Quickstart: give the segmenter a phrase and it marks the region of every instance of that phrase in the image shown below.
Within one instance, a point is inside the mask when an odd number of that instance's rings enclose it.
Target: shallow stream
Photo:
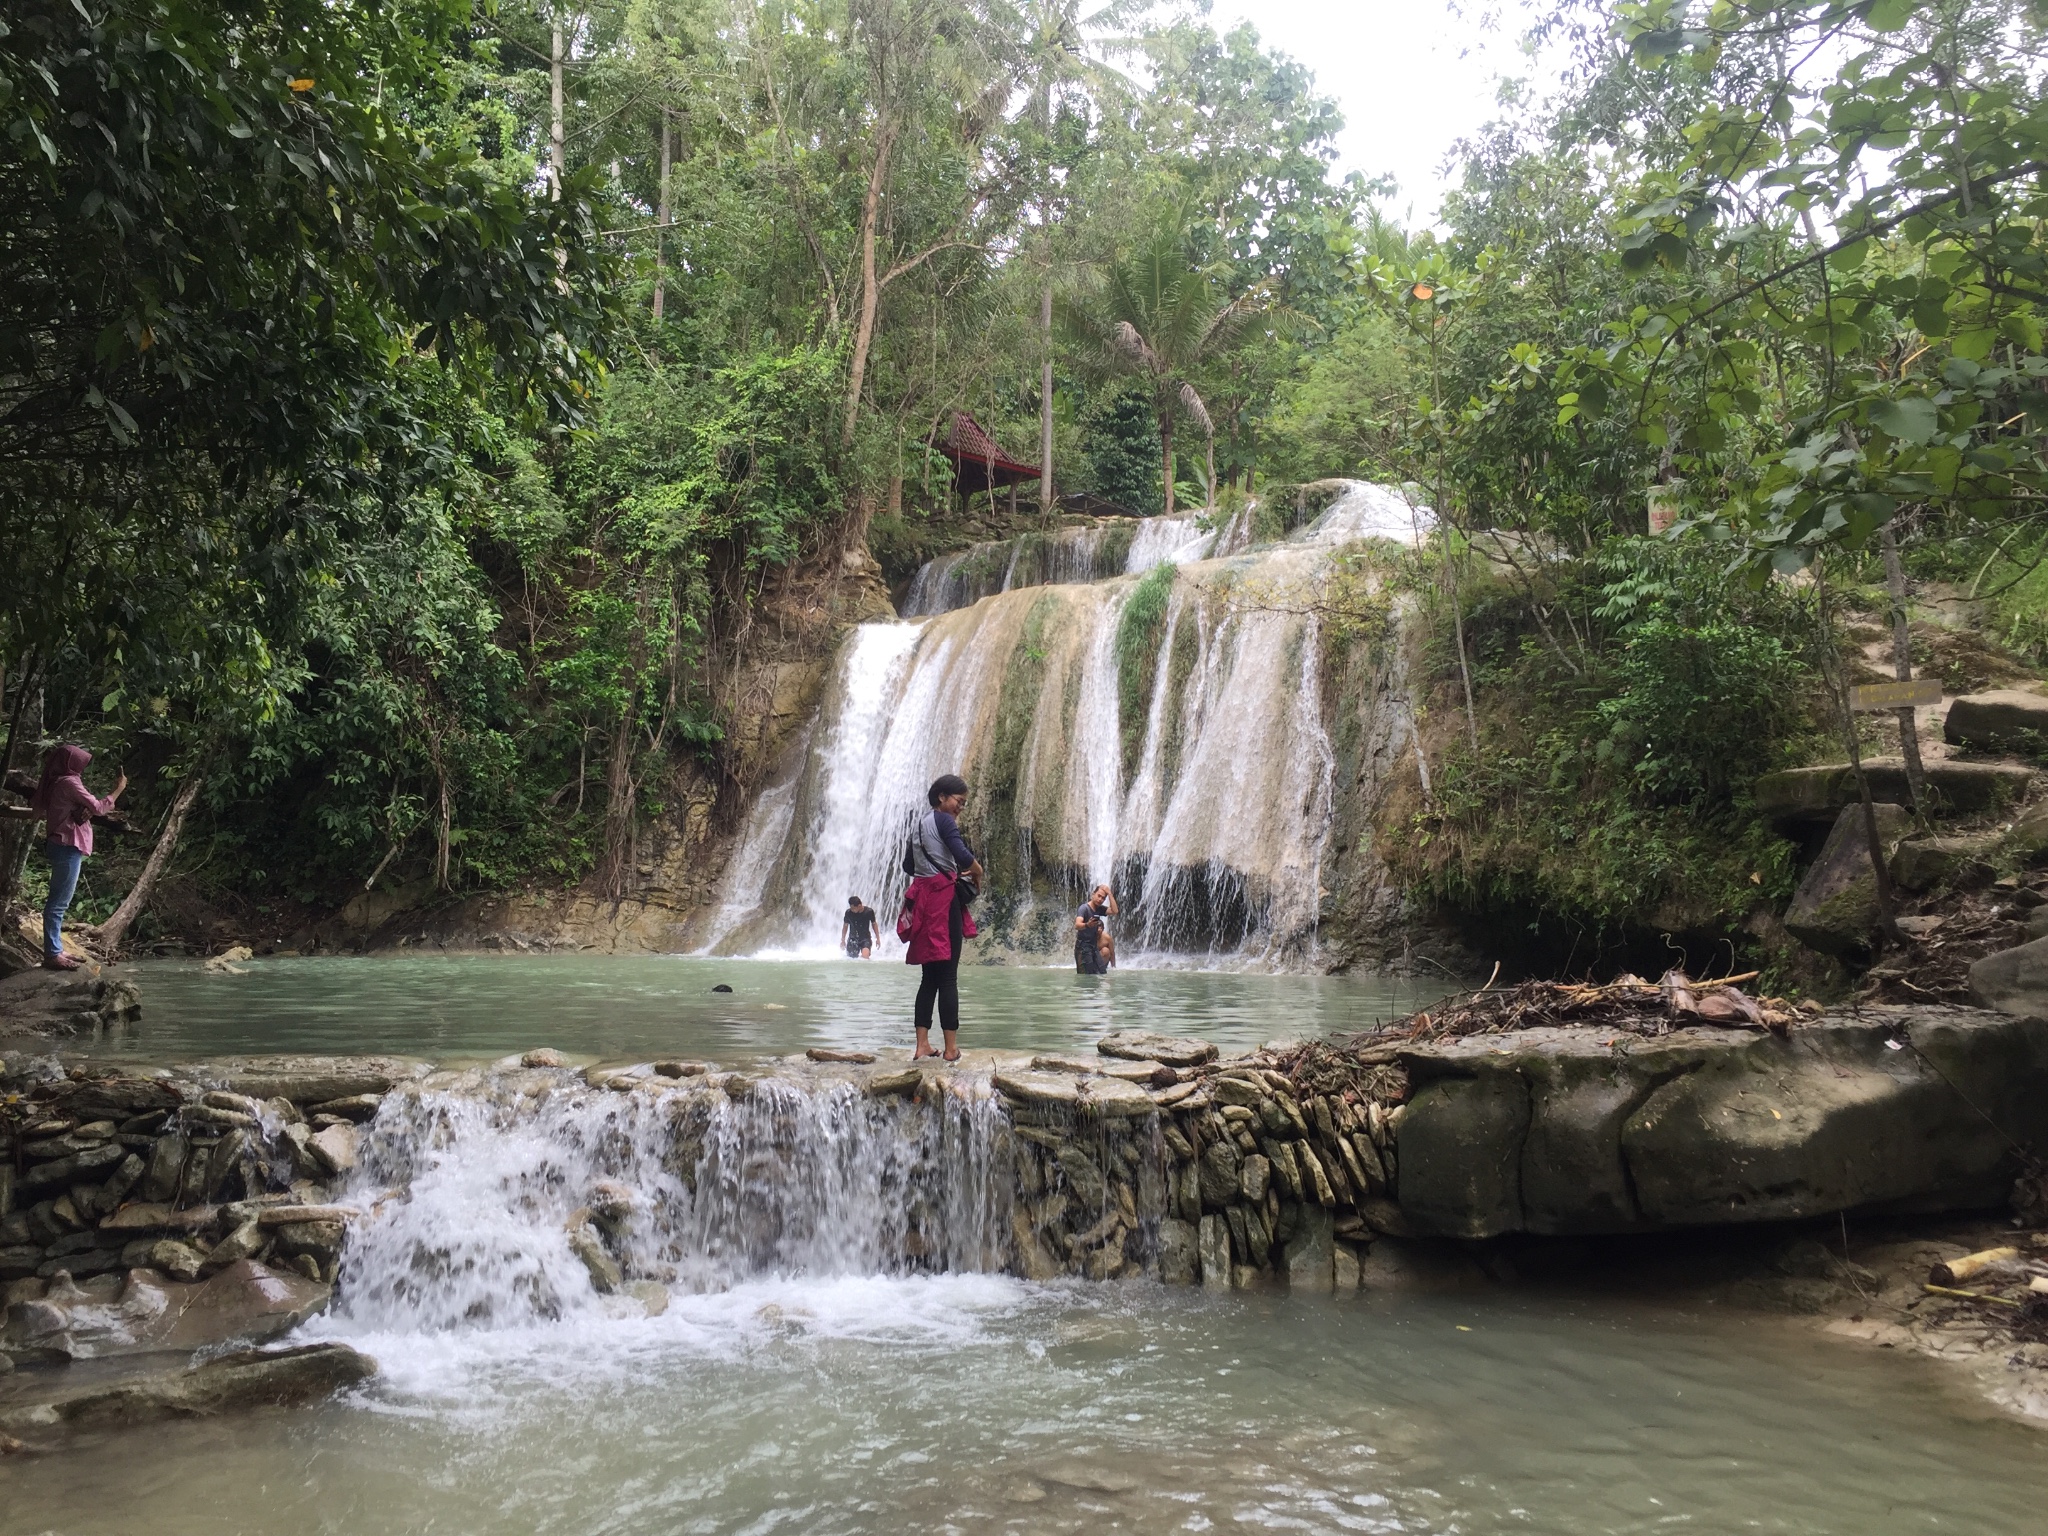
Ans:
[[[0,1472],[0,1531],[86,1536],[424,1532],[515,1533],[1078,1531],[1659,1532],[1895,1533],[2035,1530],[2048,1495],[2048,1445],[2037,1430],[1965,1415],[1930,1365],[1831,1347],[1787,1328],[1526,1299],[1215,1296],[1143,1285],[1035,1286],[993,1276],[762,1282],[678,1301],[664,1317],[503,1333],[352,1336],[385,1367],[370,1391],[315,1411],[154,1428],[125,1438],[80,1481],[77,1458],[16,1461]]]
[[[142,962],[125,969],[144,993],[141,1023],[96,1048],[107,1054],[168,1061],[215,1054],[280,1051],[411,1054],[441,1061],[472,1061],[545,1045],[602,1058],[676,1054],[732,1063],[820,1046],[907,1054],[917,972],[899,962],[704,959],[684,956],[465,956],[273,958],[248,962],[245,976],[210,973],[197,961]],[[1311,975],[1127,969],[1097,979],[1060,968],[966,965],[960,973],[964,1044],[981,1049],[1086,1050],[1100,1034],[1123,1028],[1189,1034],[1243,1049],[1277,1037],[1302,1038],[1357,1032],[1430,1003],[1451,984]]]
[[[2048,1504],[2048,1436],[1977,1409],[1955,1379],[1925,1361],[1819,1341],[1792,1323],[1480,1285],[1449,1293],[1215,1294],[1142,1282],[1032,1284],[998,1274],[874,1274],[816,1252],[787,1272],[679,1286],[659,1317],[591,1295],[554,1316],[440,1305],[457,1287],[422,1273],[435,1296],[402,1305],[350,1280],[380,1254],[371,1243],[343,1258],[342,1303],[305,1332],[355,1343],[383,1366],[373,1384],[319,1409],[152,1427],[70,1454],[0,1463],[0,1536],[228,1536],[232,1533],[537,1533],[1084,1531],[1701,1532],[1889,1534],[2033,1530]],[[162,1059],[256,1049],[390,1051],[473,1061],[540,1044],[598,1056],[693,1054],[730,1061],[817,1044],[900,1048],[908,977],[901,966],[557,957],[260,960],[242,977],[177,965],[138,967],[145,1024],[115,1048]],[[1336,978],[1125,972],[1100,981],[1051,970],[971,967],[962,980],[971,1044],[1076,1050],[1111,1026],[1168,1029],[1234,1042],[1354,1030],[1431,994]],[[532,1134],[429,1136],[437,1171],[414,1181],[411,1222],[446,1234],[442,1247],[499,1255],[461,1278],[475,1286],[559,1229],[554,1214],[508,1220],[516,1188],[568,1154]]]

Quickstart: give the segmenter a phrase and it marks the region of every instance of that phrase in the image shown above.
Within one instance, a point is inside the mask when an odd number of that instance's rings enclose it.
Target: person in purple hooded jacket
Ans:
[[[91,752],[77,745],[63,744],[51,747],[45,754],[40,781],[31,801],[31,809],[45,819],[46,850],[51,866],[48,894],[43,913],[44,967],[62,970],[76,969],[79,963],[65,954],[62,943],[62,921],[76,890],[83,860],[94,851],[92,818],[110,813],[129,782],[122,772],[109,796],[95,797],[82,781],[82,771],[91,760]]]

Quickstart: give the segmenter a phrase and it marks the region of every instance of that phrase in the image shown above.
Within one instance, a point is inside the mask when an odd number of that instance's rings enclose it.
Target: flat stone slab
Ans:
[[[276,1055],[218,1058],[182,1064],[174,1069],[181,1077],[260,1100],[279,1096],[301,1105],[387,1092],[398,1083],[427,1076],[433,1068],[419,1059],[391,1056]]]
[[[1949,743],[1994,750],[2009,750],[2039,753],[2048,743],[2048,697],[2033,692],[2007,689],[1962,696],[1952,702],[1944,720],[1944,737]]]
[[[1755,781],[1754,794],[1758,811],[1779,824],[1833,823],[1841,810],[1860,799],[1853,769],[1841,762],[1764,774]],[[2021,765],[1950,762],[1925,763],[1925,778],[1940,814],[1973,815],[1991,812],[2022,798],[2034,774]],[[1897,805],[1911,803],[1902,759],[1877,757],[1863,763],[1874,800]]]
[[[1156,1107],[1151,1095],[1134,1083],[1111,1077],[1083,1077],[1071,1073],[1027,1070],[998,1070],[991,1076],[995,1091],[1020,1102],[1115,1118],[1141,1116],[1153,1113]]]
[[[1126,1060],[1043,1054],[1032,1058],[1031,1067],[1035,1071],[1064,1072],[1079,1075],[1100,1075],[1157,1087],[1172,1086],[1180,1080],[1174,1068],[1150,1059]]]
[[[1652,1039],[1588,1029],[1542,1029],[1416,1045],[1398,1052],[1415,1088],[1398,1128],[1399,1200],[1403,1214],[1422,1232],[1470,1239],[1511,1232],[1596,1233],[1805,1218],[1847,1210],[1908,1211],[1987,1209],[2003,1206],[2017,1170],[2013,1144],[2048,1146],[2048,1022],[1971,1009],[1874,1007],[1796,1027],[1788,1037],[1694,1029]]]
[[[1172,1067],[1191,1067],[1217,1060],[1218,1048],[1213,1044],[1199,1039],[1167,1036],[1148,1032],[1117,1031],[1103,1036],[1096,1042],[1098,1054],[1114,1058],[1155,1061]]]
[[[116,1381],[64,1386],[40,1399],[19,1396],[0,1404],[0,1424],[16,1430],[55,1425],[120,1425],[183,1417],[198,1417],[253,1407],[297,1404],[319,1399],[374,1376],[376,1361],[340,1343],[322,1343],[294,1348],[231,1354],[191,1368],[157,1372]]]

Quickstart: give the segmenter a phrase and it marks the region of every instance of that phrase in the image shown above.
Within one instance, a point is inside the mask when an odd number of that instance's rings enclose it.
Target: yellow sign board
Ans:
[[[1938,679],[1920,678],[1915,680],[1855,686],[1849,690],[1852,711],[1861,712],[1888,710],[1939,703],[1944,695]]]

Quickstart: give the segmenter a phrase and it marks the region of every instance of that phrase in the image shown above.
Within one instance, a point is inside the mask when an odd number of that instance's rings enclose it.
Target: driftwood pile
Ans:
[[[2027,1240],[2028,1246],[2000,1246],[1934,1264],[1921,1290],[1947,1309],[1939,1320],[1945,1327],[1974,1327],[1987,1338],[2039,1343],[2048,1341],[2048,1247],[2041,1246],[2039,1233]]]
[[[1757,972],[1697,981],[1674,969],[1654,983],[1628,973],[1606,984],[1527,981],[1507,988],[1486,988],[1431,1011],[1420,1012],[1381,1031],[1352,1038],[1351,1049],[1370,1053],[1373,1047],[1558,1026],[1578,1026],[1652,1037],[1699,1025],[1770,1031],[1782,1035],[1819,1010],[1816,1004],[1794,1004],[1778,998],[1750,996],[1739,984],[1755,980]]]

